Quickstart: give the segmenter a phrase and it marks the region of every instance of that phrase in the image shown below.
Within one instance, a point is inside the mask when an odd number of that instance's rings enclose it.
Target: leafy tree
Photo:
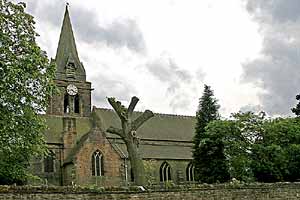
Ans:
[[[48,98],[53,87],[52,80],[54,76],[55,67],[49,64],[46,54],[37,46],[35,38],[37,34],[35,31],[33,17],[24,12],[25,7],[24,3],[15,4],[5,0],[0,0],[0,96],[0,184],[23,183],[26,181],[27,173],[27,168],[30,157],[44,152],[45,148],[42,133],[45,129],[45,125],[39,114],[45,111]]]
[[[283,150],[280,145],[272,144],[266,146],[262,143],[263,144],[257,144],[253,145],[252,168],[255,177],[257,181],[262,182],[274,182],[283,181],[283,176],[281,168],[282,169],[286,169],[286,159],[285,161],[286,156]]]
[[[300,179],[300,168],[299,170],[300,162],[300,118],[289,118],[285,119],[279,118],[278,119],[270,120],[264,124],[264,132],[262,132],[261,138],[254,143],[252,152],[254,157],[252,157],[253,163],[252,168],[255,176],[258,181],[266,182],[287,181],[295,181]]]
[[[196,121],[195,135],[193,139],[193,157],[194,159],[196,180],[205,181],[207,179],[203,180],[202,177],[206,176],[206,169],[208,165],[209,167],[209,160],[206,160],[207,154],[209,150],[205,147],[200,145],[200,144],[203,139],[204,141],[207,136],[207,134],[205,134],[205,128],[209,122],[219,119],[219,115],[218,110],[220,106],[218,105],[217,100],[214,96],[213,92],[210,87],[211,86],[205,85],[204,86],[204,91],[202,96],[199,100],[199,104],[197,114],[196,112],[196,117],[197,123]],[[205,162],[205,168],[203,168],[204,164]]]
[[[249,182],[254,180],[254,176],[251,167],[252,163],[251,156],[252,150],[252,146],[257,139],[261,138],[261,133],[263,130],[262,126],[263,126],[265,114],[262,112],[258,114],[254,114],[253,112],[249,112],[243,113],[239,112],[232,115],[232,119],[229,121],[232,127],[231,129],[225,129],[228,130],[225,134],[225,141],[224,139],[225,147],[225,154],[228,161],[229,168],[229,172],[231,177],[241,181]]]
[[[224,139],[225,148],[224,149],[225,155],[228,160],[229,172],[232,178],[244,181],[277,182],[278,181],[294,181],[300,178],[300,171],[298,168],[300,164],[300,118],[291,118],[283,119],[281,118],[265,120],[265,113],[262,112],[257,115],[251,112],[246,113],[237,113],[233,115],[232,123],[234,128],[230,129],[223,127],[223,130],[228,130]]]

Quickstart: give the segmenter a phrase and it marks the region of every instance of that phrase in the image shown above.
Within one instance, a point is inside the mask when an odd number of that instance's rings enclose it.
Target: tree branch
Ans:
[[[106,131],[110,133],[115,134],[121,137],[122,138],[124,138],[124,135],[122,129],[117,128],[110,126]]]
[[[126,108],[122,105],[120,101],[115,101],[115,98],[111,97],[107,99],[109,100],[108,101],[115,111],[119,117],[122,121],[126,121],[128,120],[126,114]]]
[[[146,110],[145,112],[132,122],[132,130],[137,130],[141,125],[152,117],[154,116],[153,112],[149,110]]]
[[[132,114],[135,107],[139,100],[136,96],[133,96],[131,99],[131,101],[127,111],[128,117],[130,118]]]

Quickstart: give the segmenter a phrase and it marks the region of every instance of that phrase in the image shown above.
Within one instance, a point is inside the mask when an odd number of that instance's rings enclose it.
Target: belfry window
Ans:
[[[104,174],[103,161],[103,157],[102,153],[98,150],[97,150],[93,153],[92,158],[92,175],[95,176],[103,176]]]
[[[70,112],[69,99],[69,95],[67,94],[65,94],[64,99],[64,113],[69,113]]]
[[[77,93],[74,98],[74,112],[76,113],[80,113],[80,108],[79,110],[80,106],[79,96]]]
[[[67,78],[70,78],[75,79],[75,74],[76,74],[75,70],[76,71],[75,67],[75,63],[72,61],[68,61],[68,64],[66,66],[66,74]]]
[[[170,165],[166,162],[165,162],[161,165],[160,170],[160,180],[161,182],[170,181],[171,179],[171,170]]]
[[[195,181],[194,174],[195,169],[194,165],[190,162],[187,167],[186,170],[186,180],[189,181]]]
[[[54,172],[54,165],[55,155],[53,151],[51,151],[50,150],[49,155],[47,155],[44,159],[44,172],[49,173]]]

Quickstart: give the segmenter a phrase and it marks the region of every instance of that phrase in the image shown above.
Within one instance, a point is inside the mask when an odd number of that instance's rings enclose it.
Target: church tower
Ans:
[[[86,75],[85,70],[83,65],[80,61],[76,47],[76,44],[69,15],[68,6],[66,6],[63,22],[62,26],[57,50],[56,55],[54,62],[56,63],[56,75],[55,82],[59,90],[59,93],[52,96],[50,100],[48,109],[47,110],[47,114],[54,115],[64,115],[86,117],[90,116],[91,108],[91,83],[86,81]]]

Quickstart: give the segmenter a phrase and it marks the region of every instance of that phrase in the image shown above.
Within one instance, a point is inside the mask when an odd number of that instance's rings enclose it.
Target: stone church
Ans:
[[[57,66],[55,82],[59,90],[58,94],[53,95],[49,102],[47,112],[44,116],[49,129],[45,132],[45,138],[51,154],[44,158],[37,158],[32,161],[30,168],[32,172],[50,185],[70,185],[72,184],[83,185],[117,186],[130,184],[133,180],[126,147],[122,140],[117,136],[104,131],[110,126],[120,127],[119,123],[119,119],[112,109],[91,107],[91,93],[93,90],[90,83],[86,79],[86,74],[84,66],[79,57],[69,15],[68,8],[66,7],[58,45],[55,60],[53,60]],[[143,159],[146,170],[146,177],[150,184],[158,184],[168,181],[172,181],[177,184],[194,181],[194,167],[191,162],[192,158],[192,139],[194,134],[195,118],[190,116],[182,116],[166,114],[157,114],[138,129],[137,134],[140,138],[139,147],[139,151]],[[94,125],[95,116],[100,121],[101,127]],[[140,114],[139,112],[134,112],[136,116]]]

